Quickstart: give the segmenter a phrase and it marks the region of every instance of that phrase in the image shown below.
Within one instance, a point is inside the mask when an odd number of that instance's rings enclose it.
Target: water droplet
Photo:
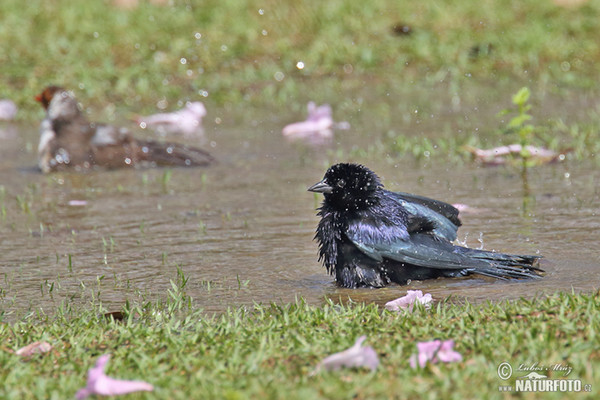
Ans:
[[[199,40],[200,38],[201,40],[202,34],[198,32],[197,31],[194,35],[195,38]]]
[[[263,29],[261,33],[262,33],[263,36],[267,36],[268,35],[268,31],[264,29]]]
[[[215,148],[217,144],[216,143],[215,141],[211,141],[210,143],[210,147]]]
[[[275,80],[279,81],[279,82],[283,80],[285,76],[283,72],[279,71],[274,74],[274,76]]]
[[[216,117],[215,119],[215,123],[218,124],[220,124],[222,121],[220,117]]]
[[[175,149],[171,146],[167,147],[166,151],[168,154],[172,154],[174,150]]]
[[[187,59],[182,57],[180,60],[180,63],[183,65],[187,64]]]
[[[193,71],[190,69],[189,68],[186,72],[186,74],[189,78],[190,77],[193,75]]]
[[[565,172],[564,176],[566,179],[570,178],[570,173],[569,172]]]
[[[564,161],[566,157],[565,154],[560,154],[558,157],[559,161]]]
[[[225,50],[226,52],[228,48],[227,45],[222,45],[221,47],[221,51],[225,52]]]
[[[143,146],[142,148],[142,152],[144,153],[148,153],[149,151],[148,147],[147,146]]]
[[[347,74],[351,74],[353,72],[353,68],[352,64],[345,64],[343,67],[344,72]]]
[[[125,164],[130,165],[132,162],[131,158],[127,157],[124,160]]]
[[[209,94],[207,90],[202,89],[198,91],[198,94],[203,97],[208,97]]]
[[[98,32],[93,32],[93,37],[95,38],[99,38],[99,36],[100,36]]]
[[[162,110],[166,109],[168,105],[168,101],[167,100],[163,98],[157,102],[157,108],[158,108]]]
[[[563,61],[560,65],[561,70],[564,72],[568,72],[571,68],[571,66],[569,62],[567,61]]]
[[[146,122],[142,121],[143,122],[140,122],[139,126],[141,127],[139,128],[146,129],[147,125]]]
[[[265,12],[264,9],[260,8],[258,11],[258,12],[260,15],[264,15]]]
[[[300,61],[298,61],[296,65],[296,67],[300,70],[302,70],[305,66],[304,62]]]

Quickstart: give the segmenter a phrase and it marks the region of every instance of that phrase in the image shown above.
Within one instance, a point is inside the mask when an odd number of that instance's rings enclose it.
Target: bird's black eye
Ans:
[[[337,183],[337,186],[340,188],[344,188],[346,184],[345,180],[344,179],[340,179]]]

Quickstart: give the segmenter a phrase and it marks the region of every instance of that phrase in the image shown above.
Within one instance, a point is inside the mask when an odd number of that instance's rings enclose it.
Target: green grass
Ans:
[[[246,0],[173,1],[173,6],[160,7],[144,2],[134,10],[123,10],[112,6],[110,1],[65,0],[41,1],[4,0],[0,4],[0,61],[0,74],[3,78],[0,96],[15,99],[28,117],[37,107],[31,98],[47,84],[58,83],[85,93],[86,104],[95,107],[111,104],[138,112],[152,109],[161,98],[170,106],[187,99],[206,95],[217,104],[231,106],[249,102],[264,105],[282,104],[305,91],[306,87],[353,88],[380,83],[387,87],[434,84],[445,81],[479,80],[483,82],[519,79],[525,81],[533,80],[587,88],[594,86],[600,57],[600,45],[597,39],[597,21],[600,14],[600,1],[591,1],[579,9],[566,9],[555,6],[551,1],[455,1],[391,2],[383,0],[360,2],[346,0],[291,2]],[[400,24],[411,26],[411,35],[394,35],[393,27]],[[274,79],[277,72],[283,73],[283,80]],[[296,67],[299,60],[306,66],[302,69]]]
[[[219,316],[208,316],[193,308],[193,303],[174,285],[167,301],[125,306],[123,322],[104,317],[101,305],[79,309],[63,304],[54,316],[33,313],[15,322],[1,324],[0,379],[0,397],[4,399],[50,399],[71,398],[79,387],[85,385],[86,373],[100,354],[113,354],[107,370],[108,376],[146,380],[156,387],[155,393],[132,395],[128,398],[157,398],[172,399],[205,398],[239,399],[250,398],[328,399],[417,398],[513,398],[515,393],[499,393],[498,386],[514,385],[514,378],[527,374],[516,370],[520,364],[547,366],[558,364],[574,368],[568,379],[580,379],[583,384],[592,384],[593,393],[578,393],[576,398],[595,398],[600,378],[599,330],[600,326],[600,294],[559,294],[546,298],[483,305],[439,303],[430,311],[421,309],[412,314],[394,314],[374,304],[355,304],[341,305],[328,302],[318,307],[306,305],[301,301],[288,305],[257,305],[251,309],[232,309]],[[326,356],[350,347],[358,336],[365,334],[382,362],[376,372],[348,369],[311,375],[319,361]],[[455,349],[464,356],[460,363],[428,365],[424,370],[411,370],[407,359],[416,351],[416,342],[436,339],[455,339]],[[23,359],[8,352],[38,340],[46,340],[55,347],[50,353]],[[498,365],[505,361],[512,364],[515,377],[503,382],[497,375]],[[552,380],[563,378],[559,372],[546,372]],[[560,393],[548,394],[548,398],[565,398]],[[524,398],[533,398],[540,394],[531,393]]]
[[[473,128],[482,121],[469,122],[456,115],[455,122],[438,124],[435,135],[412,135],[401,129],[418,108],[421,116],[445,114],[457,98],[466,107],[510,106],[509,91],[517,81],[529,87],[534,99],[532,113],[539,129],[536,144],[556,150],[571,150],[569,157],[578,160],[592,158],[600,151],[600,112],[591,108],[587,116],[573,122],[569,110],[537,110],[535,101],[550,94],[567,98],[575,92],[584,97],[597,97],[597,67],[600,62],[600,45],[597,39],[597,21],[600,16],[600,1],[590,1],[577,9],[563,9],[548,1],[454,1],[392,2],[381,0],[359,3],[349,0],[290,2],[247,0],[173,1],[171,6],[162,7],[145,2],[133,10],[117,9],[108,1],[65,0],[20,2],[16,0],[0,1],[0,77],[0,98],[11,98],[19,104],[21,120],[39,120],[43,112],[32,98],[47,84],[60,84],[72,89],[97,120],[122,120],[134,114],[156,113],[158,105],[172,111],[188,100],[203,99],[214,112],[230,111],[234,120],[255,119],[254,108],[302,114],[306,101],[332,102],[340,119],[363,108],[368,114],[370,135],[378,140],[370,149],[355,149],[355,153],[389,153],[394,157],[408,154],[419,158],[446,154],[464,159],[463,145],[488,148],[507,142],[507,136],[499,134],[503,122],[476,133]],[[410,35],[397,35],[393,28],[398,25],[411,26]],[[481,99],[489,90],[499,92],[497,97]],[[296,68],[300,60],[305,68]]]
[[[444,98],[460,94],[471,104],[479,104],[467,88],[509,85],[516,81],[531,87],[532,94],[578,90],[595,94],[600,51],[597,31],[600,3],[592,0],[579,9],[562,9],[545,0],[412,2],[334,0],[295,2],[240,0],[174,1],[172,6],[160,7],[145,3],[133,10],[117,10],[107,1],[72,0],[30,1],[4,0],[0,2],[0,98],[11,98],[19,104],[21,120],[39,120],[42,111],[32,98],[47,84],[61,84],[72,89],[100,120],[123,118],[129,113],[156,112],[157,101],[171,110],[186,100],[203,99],[219,110],[288,109],[301,114],[306,100],[331,101],[332,96],[345,97],[339,106],[344,112],[370,102],[375,136],[370,148],[352,148],[352,157],[413,154],[416,158],[446,156],[462,159],[461,146],[491,147],[506,140],[500,120],[480,137],[467,125],[443,126],[435,137],[409,135],[396,129],[394,116],[420,109],[425,116],[432,101],[435,115],[442,113],[432,93]],[[483,305],[440,303],[432,310],[408,315],[394,315],[373,304],[278,305],[233,309],[220,316],[205,315],[182,291],[186,281],[182,274],[163,300],[126,305],[122,323],[105,318],[102,303],[77,306],[69,302],[45,312],[37,309],[17,317],[0,313],[0,399],[70,399],[85,382],[86,372],[100,354],[113,353],[107,374],[121,378],[146,380],[156,386],[155,393],[131,395],[127,398],[291,398],[537,398],[539,393],[516,395],[497,391],[505,383],[496,376],[499,363],[552,365],[560,363],[573,367],[570,377],[593,385],[592,399],[600,383],[599,294],[559,294],[542,299]],[[537,144],[558,150],[569,148],[574,161],[594,157],[600,150],[600,112],[591,110],[587,121],[571,121],[559,113],[546,121],[535,120]],[[324,356],[347,348],[363,333],[381,358],[378,371],[351,370],[310,375]],[[415,342],[436,339],[456,339],[456,348],[464,357],[463,362],[411,370],[407,359],[416,351]],[[37,187],[29,187],[21,194],[9,197],[0,185],[0,220],[15,231],[15,223],[6,206],[31,217],[39,207]],[[50,354],[22,360],[10,352],[37,340],[48,340],[55,348]],[[60,280],[39,282],[42,297],[60,288]],[[402,102],[404,93],[415,91],[414,87],[431,89],[421,97]],[[401,23],[411,26],[411,35],[396,36],[391,28]],[[171,176],[167,172],[158,180],[167,191]],[[111,236],[102,242],[107,253],[115,244]],[[535,119],[540,113],[534,101],[530,112]],[[40,236],[53,229],[39,224]],[[0,300],[9,301],[7,292],[0,292]],[[496,102],[509,106],[509,96]],[[201,221],[198,231],[207,229]]]

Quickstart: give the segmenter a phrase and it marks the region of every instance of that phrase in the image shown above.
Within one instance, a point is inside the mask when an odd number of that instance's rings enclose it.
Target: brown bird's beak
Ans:
[[[309,191],[319,193],[331,193],[333,190],[333,188],[323,180],[313,185],[307,189]]]

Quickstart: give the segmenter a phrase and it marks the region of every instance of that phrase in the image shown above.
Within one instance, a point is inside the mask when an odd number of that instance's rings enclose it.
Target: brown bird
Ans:
[[[98,168],[116,168],[142,166],[206,166],[214,162],[214,158],[204,150],[175,143],[164,143],[147,140],[138,140],[126,129],[104,124],[91,122],[83,115],[80,107],[73,93],[58,86],[49,86],[35,98],[46,109],[46,116],[41,124],[38,151],[38,164],[43,173],[72,169],[80,171]]]

